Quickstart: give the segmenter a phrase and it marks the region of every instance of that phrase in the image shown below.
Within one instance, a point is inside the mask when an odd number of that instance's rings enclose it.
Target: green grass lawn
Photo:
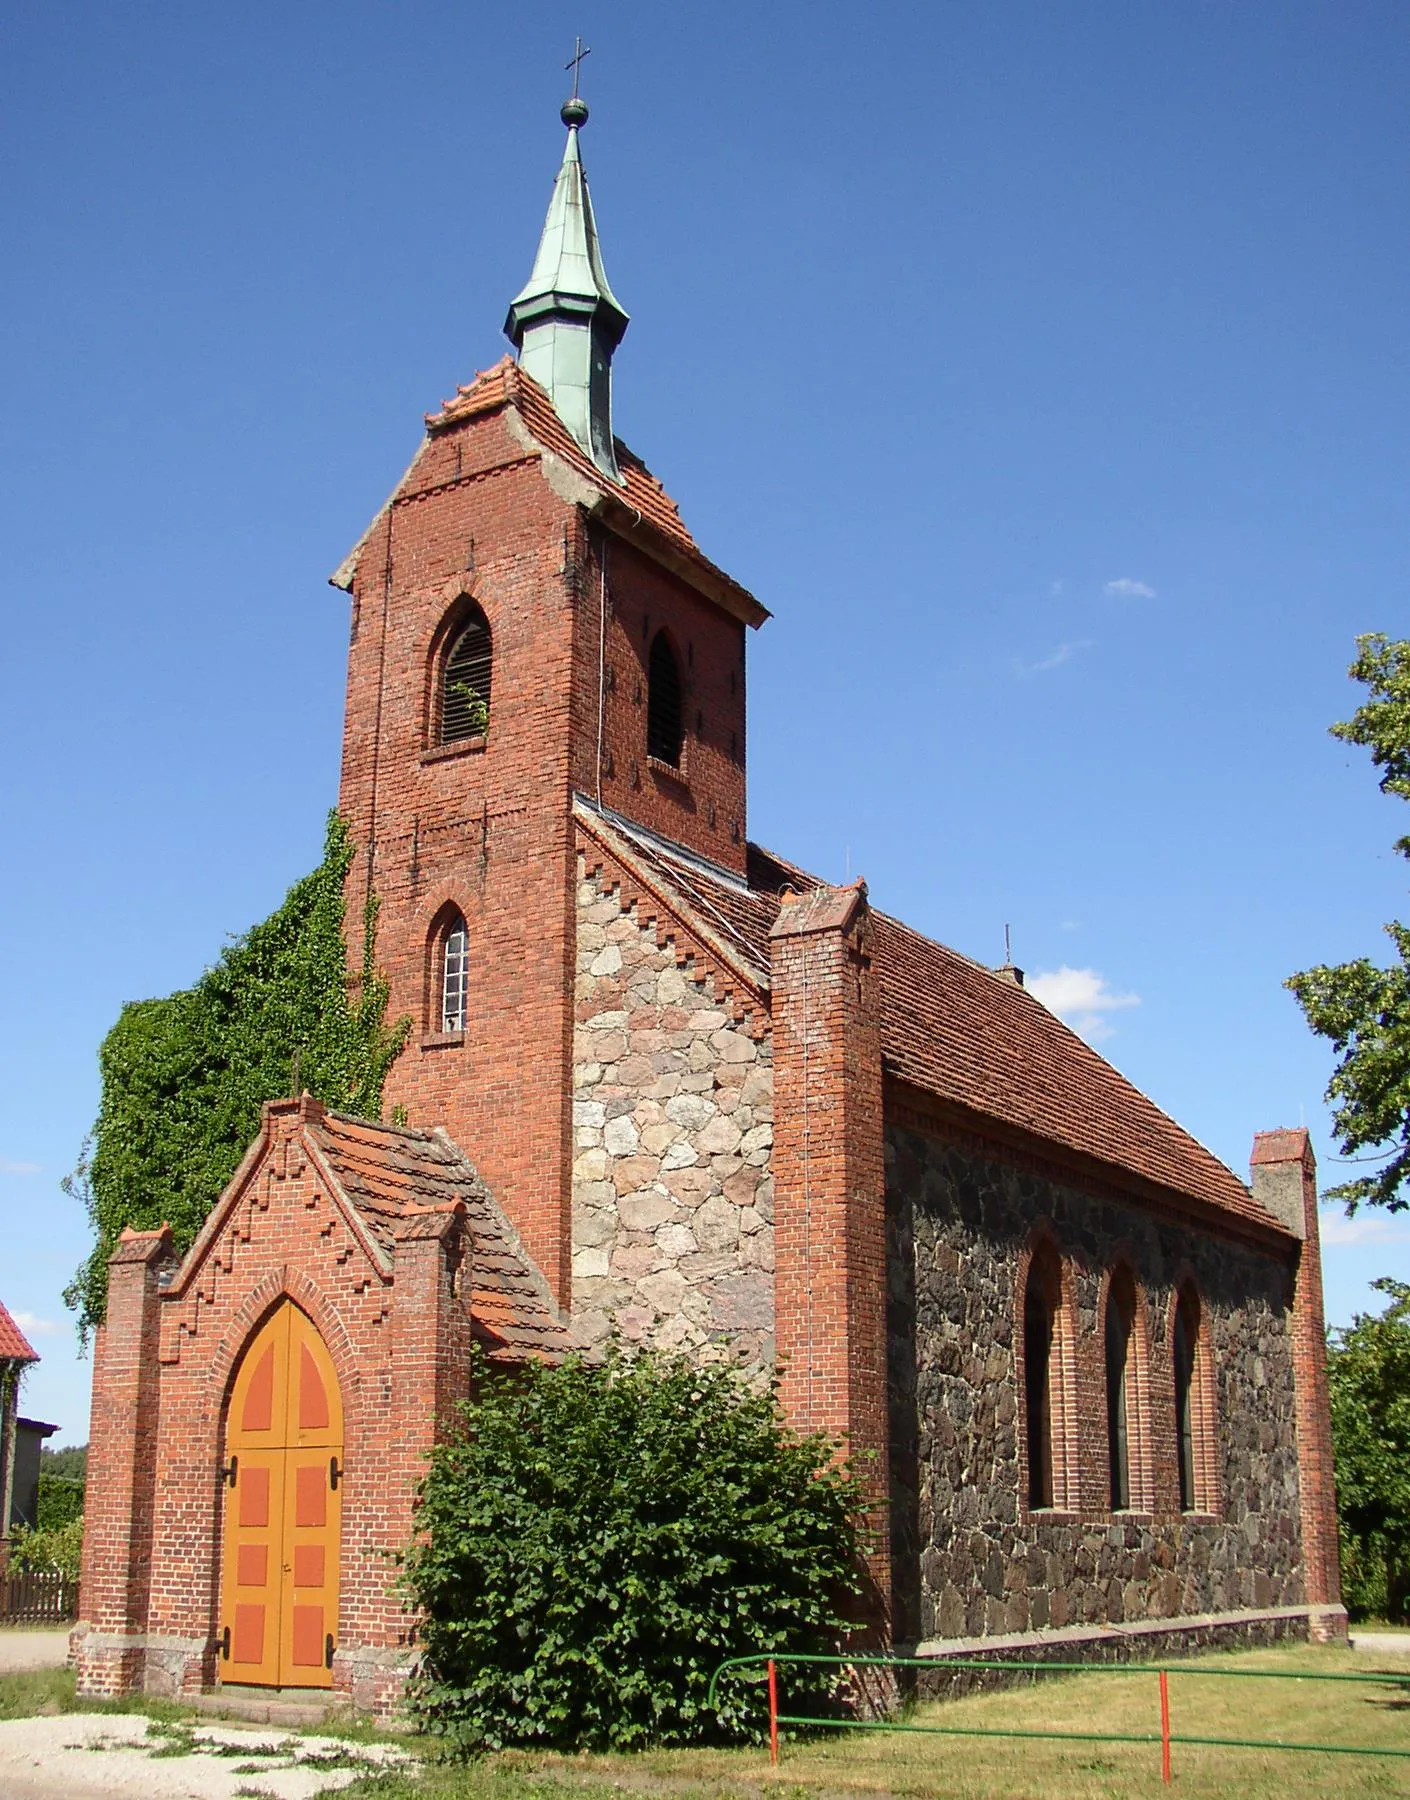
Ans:
[[[344,1791],[358,1800],[606,1800],[626,1794],[665,1794],[689,1800],[793,1800],[806,1796],[944,1796],[962,1800],[1076,1800],[1173,1794],[1193,1800],[1323,1800],[1327,1796],[1410,1796],[1410,1761],[1174,1745],[1174,1789],[1161,1785],[1159,1746],[852,1731],[785,1742],[777,1771],[763,1750],[665,1751],[606,1756],[565,1756],[509,1751],[462,1766],[429,1762],[422,1774],[366,1777]],[[1206,1679],[1171,1665],[1172,1731],[1207,1736],[1410,1748],[1410,1690],[1395,1685]],[[1034,1687],[924,1705],[911,1716],[915,1723],[978,1728],[1135,1734],[1159,1731],[1157,1677],[1124,1673],[1043,1677]],[[1185,1668],[1270,1669],[1295,1674],[1384,1672],[1405,1679],[1410,1671],[1398,1658],[1375,1659],[1325,1647],[1293,1646],[1282,1650],[1196,1658]],[[72,1676],[65,1670],[0,1678],[0,1718],[74,1708]],[[169,1718],[181,1709],[164,1705],[143,1707]]]

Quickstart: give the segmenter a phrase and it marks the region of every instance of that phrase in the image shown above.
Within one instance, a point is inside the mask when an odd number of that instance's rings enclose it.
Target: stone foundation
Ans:
[[[1211,1650],[1251,1650],[1286,1642],[1328,1641],[1326,1609],[1303,1606],[1144,1620],[1136,1623],[928,1641],[896,1652],[934,1660],[937,1664],[968,1659],[1029,1662],[1085,1662],[1106,1664],[1162,1662]],[[915,1693],[926,1699],[947,1698],[984,1688],[1010,1686],[1012,1679],[997,1671],[954,1670],[947,1674],[915,1669]],[[1345,1641],[1345,1612],[1338,1608],[1341,1615],[1340,1641]]]

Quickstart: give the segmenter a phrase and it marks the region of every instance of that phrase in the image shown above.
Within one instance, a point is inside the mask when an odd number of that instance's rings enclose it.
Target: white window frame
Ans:
[[[464,1031],[468,1006],[468,931],[464,918],[459,918],[446,933],[442,947],[442,1030],[447,1033]]]

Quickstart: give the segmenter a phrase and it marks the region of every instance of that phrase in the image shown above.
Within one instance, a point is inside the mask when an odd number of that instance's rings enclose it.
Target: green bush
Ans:
[[[20,1526],[11,1535],[11,1565],[23,1572],[40,1572],[56,1569],[75,1582],[79,1579],[84,1523],[82,1513],[54,1529],[28,1529]]]
[[[84,1509],[85,1483],[49,1473],[41,1468],[38,1485],[37,1530],[44,1531],[58,1529],[81,1517]]]
[[[419,1506],[420,1537],[407,1556],[407,1588],[422,1613],[423,1668],[410,1700],[423,1725],[467,1750],[515,1743],[598,1748],[736,1740],[758,1734],[761,1707],[744,1682],[726,1682],[718,1713],[705,1705],[711,1671],[725,1658],[761,1651],[832,1652],[858,1613],[862,1488],[852,1474],[836,1466],[826,1439],[795,1437],[782,1422],[775,1394],[752,1389],[732,1371],[648,1355],[500,1373],[478,1358],[462,1436],[434,1451]],[[790,1670],[790,1700],[812,1713],[828,1703],[837,1671]]]
[[[346,827],[335,813],[329,817],[323,862],[294,886],[276,911],[229,946],[192,987],[166,997],[127,1004],[100,1047],[101,1103],[90,1144],[64,1188],[86,1206],[96,1233],[95,1246],[65,1293],[84,1334],[104,1316],[108,1258],[122,1229],[171,1224],[178,1253],[188,1248],[258,1130],[262,1102],[292,1093],[295,1081],[333,1108],[376,1118],[386,1073],[405,1040],[407,1022],[384,1024],[388,987],[374,966],[376,900],[364,913],[362,971],[350,980],[344,938],[344,881],[355,851]]]

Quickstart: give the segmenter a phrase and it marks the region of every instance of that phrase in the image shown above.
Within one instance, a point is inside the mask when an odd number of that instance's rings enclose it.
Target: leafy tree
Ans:
[[[1327,1197],[1343,1200],[1350,1212],[1363,1202],[1396,1211],[1410,1207],[1410,930],[1396,920],[1385,926],[1398,960],[1384,968],[1363,957],[1340,965],[1314,967],[1287,980],[1314,1032],[1331,1040],[1340,1059],[1326,1092],[1343,1155],[1351,1159],[1361,1152],[1382,1152],[1385,1166],[1330,1189]],[[1391,641],[1379,633],[1358,637],[1358,655],[1349,672],[1371,695],[1350,719],[1332,726],[1333,736],[1370,749],[1383,792],[1410,800],[1410,640]],[[1410,836],[1401,837],[1394,846],[1401,855],[1410,856]],[[1359,1160],[1382,1160],[1379,1154]]]
[[[603,1365],[576,1360],[504,1374],[478,1358],[462,1435],[434,1451],[419,1506],[420,1537],[407,1556],[407,1587],[423,1616],[424,1665],[410,1702],[425,1725],[466,1749],[517,1742],[564,1747],[621,1747],[745,1737],[757,1730],[760,1712],[745,1683],[731,1683],[717,1713],[705,1707],[710,1674],[727,1657],[761,1651],[834,1652],[857,1602],[862,1489],[821,1437],[797,1438],[783,1424],[774,1393],[752,1389],[733,1371],[648,1354],[630,1361],[614,1355]],[[837,1671],[790,1669],[790,1698],[825,1703]]]
[[[1349,1328],[1330,1335],[1329,1384],[1347,1603],[1355,1613],[1404,1619],[1410,1599],[1410,1285],[1384,1277],[1373,1285],[1391,1301],[1381,1315],[1358,1314]]]
[[[73,1581],[79,1580],[84,1523],[80,1513],[63,1525],[50,1529],[16,1528],[11,1537],[11,1564],[22,1572],[39,1572],[57,1570]]]
[[[386,1074],[404,1041],[408,1022],[386,1025],[387,984],[374,967],[376,899],[365,910],[361,975],[349,980],[344,941],[344,881],[355,852],[344,823],[333,813],[328,824],[323,861],[293,886],[279,909],[229,946],[193,986],[164,998],[127,1004],[101,1046],[102,1099],[90,1143],[65,1189],[87,1206],[97,1243],[65,1293],[84,1333],[101,1320],[106,1300],[107,1262],[122,1228],[170,1224],[178,1251],[189,1246],[255,1135],[263,1101],[291,1092],[296,1062],[298,1084],[337,1109],[376,1117]]]
[[[40,1451],[40,1463],[41,1475],[50,1474],[83,1484],[86,1480],[86,1466],[88,1445],[68,1446],[56,1450],[44,1445]]]

